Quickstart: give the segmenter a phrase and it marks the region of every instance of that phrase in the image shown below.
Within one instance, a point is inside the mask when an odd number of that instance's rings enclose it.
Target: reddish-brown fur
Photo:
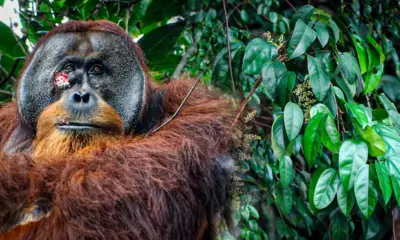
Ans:
[[[189,98],[175,119],[156,132],[140,136],[129,135],[97,138],[86,147],[75,153],[69,151],[47,152],[46,147],[52,149],[51,141],[39,148],[41,130],[47,133],[53,129],[45,122],[55,114],[64,114],[57,111],[57,104],[51,105],[43,112],[39,121],[38,137],[35,143],[36,153],[16,153],[8,156],[0,151],[0,232],[9,231],[0,235],[0,239],[168,239],[200,239],[203,232],[211,230],[217,214],[221,209],[215,209],[211,204],[217,197],[219,191],[213,171],[216,157],[230,153],[230,136],[227,129],[232,119],[232,104],[202,86],[198,86]],[[147,92],[152,93],[161,91],[165,93],[162,105],[164,114],[163,121],[169,119],[181,103],[193,82],[186,80],[178,80],[163,86],[148,84]],[[101,21],[63,25],[51,32],[39,42],[39,46],[57,32],[92,31],[105,31],[124,36],[126,40],[136,51],[143,69],[148,70],[139,49],[122,30],[107,22]],[[16,103],[11,103],[0,108],[0,147],[3,147],[8,138],[17,127],[19,118]],[[51,210],[48,216],[38,221],[14,228],[13,219],[17,219],[20,214],[39,200],[49,204]]]

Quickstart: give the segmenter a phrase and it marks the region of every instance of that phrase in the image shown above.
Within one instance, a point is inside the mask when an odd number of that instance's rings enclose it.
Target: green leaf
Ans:
[[[147,8],[146,14],[145,15],[141,20],[141,21],[144,26],[148,26],[154,23],[159,23],[157,22],[168,20],[172,17],[177,16],[181,14],[183,8],[181,7],[176,7],[178,6],[182,6],[186,4],[188,0],[159,0],[155,1],[151,1],[151,2]]]
[[[339,149],[341,145],[341,142],[340,135],[336,127],[334,119],[332,115],[328,115],[328,116],[325,123],[325,129],[322,138],[322,144],[328,149],[332,152],[335,153],[339,152]]]
[[[325,47],[327,44],[329,40],[329,33],[327,25],[323,23],[319,22],[317,22],[315,26],[315,30],[317,34],[318,39],[322,47]]]
[[[372,156],[376,157],[384,155],[386,151],[386,146],[381,136],[380,137],[372,127],[368,126],[363,130],[359,124],[357,122],[353,122],[354,125],[357,131],[363,139],[367,142],[368,150],[369,154]]]
[[[326,207],[332,202],[337,192],[339,185],[340,182],[339,177],[335,169],[331,168],[327,169],[323,172],[318,180],[315,190],[314,195],[314,203],[317,209],[322,209]]]
[[[314,172],[311,177],[309,187],[308,198],[310,206],[313,212],[316,212],[318,209],[315,207],[314,202],[314,198],[315,188],[317,184],[318,180],[323,172],[325,171],[326,167],[318,167]]]
[[[386,205],[388,203],[391,197],[392,193],[392,187],[389,172],[387,168],[386,167],[384,162],[380,162],[376,161],[375,163],[377,178],[378,176],[379,184],[380,188],[383,194],[383,197]]]
[[[321,113],[317,113],[314,117],[313,116],[307,126],[304,134],[303,145],[303,149],[305,157],[309,166],[312,167],[319,152],[321,148],[322,135],[323,135],[326,118],[329,115]]]
[[[384,67],[384,60],[385,58],[381,48],[377,42],[371,37],[367,35],[367,42],[369,43],[369,47],[367,49],[369,66],[368,64],[368,70],[365,79],[365,85],[364,94],[369,93],[375,90],[379,83],[381,79],[383,73]]]
[[[339,29],[336,23],[331,19],[329,19],[329,26],[330,26],[333,33],[333,38],[334,36],[335,44],[339,39]]]
[[[349,103],[345,105],[347,106],[347,107],[351,112],[363,129],[369,125],[369,119],[364,109],[364,108],[357,104],[351,104]]]
[[[368,66],[367,49],[366,51],[364,40],[359,36],[355,34],[352,34],[352,40],[357,52],[358,60],[360,66],[360,70],[361,74],[364,74],[367,70]]]
[[[247,205],[248,210],[251,215],[256,219],[259,219],[259,214],[257,210],[258,209],[256,209],[251,205]]]
[[[347,218],[340,213],[338,213],[333,217],[332,224],[332,232],[333,240],[340,240],[347,239],[349,236],[349,226]]]
[[[20,57],[25,56],[24,52],[23,52],[18,43],[12,31],[9,26],[8,26],[2,22],[0,22],[0,30],[1,34],[0,43],[0,51],[1,55],[4,55],[10,58]]]
[[[339,88],[335,86],[331,86],[333,87],[331,88],[333,93],[335,94],[337,98],[343,102],[347,102],[345,101],[345,97],[342,90]]]
[[[344,187],[342,183],[340,183],[339,186],[337,194],[337,199],[338,205],[340,209],[345,216],[349,216],[352,209],[354,205],[355,200],[353,191],[347,191]]]
[[[309,55],[307,57],[308,73],[309,71],[310,81],[313,92],[318,100],[321,101],[327,96],[328,91],[330,87],[330,77],[326,67],[324,63],[320,60]]]
[[[291,158],[283,155],[280,159],[279,164],[280,182],[283,188],[285,188],[289,186],[293,179],[295,174]]]
[[[170,64],[173,58],[169,58],[165,56],[174,56],[173,51],[173,46],[175,45],[185,26],[185,24],[181,22],[177,22],[170,24],[161,26],[153,30],[141,38],[138,43],[144,52],[146,56],[146,58],[149,62],[149,66],[153,71],[160,70],[162,71],[165,64]],[[177,60],[173,66],[177,67],[176,66],[179,62],[179,57]]]
[[[307,50],[315,40],[317,36],[316,32],[309,26],[305,24],[300,18],[296,23],[292,36],[289,43],[288,50],[289,59],[293,59],[298,57],[300,56],[307,51]]]
[[[280,106],[284,107],[285,105],[290,99],[291,94],[296,81],[296,76],[294,72],[289,71],[284,73],[283,73],[278,84],[277,92],[278,92],[277,96],[278,102]]]
[[[284,123],[286,132],[289,139],[289,140],[293,140],[299,133],[302,127],[304,119],[303,113],[301,109],[297,104],[290,102],[286,104],[284,111]]]
[[[376,206],[378,193],[377,192],[373,185],[373,176],[370,176],[374,173],[368,170],[370,169],[369,165],[365,164],[358,171],[355,179],[354,186],[354,190],[356,201],[363,215],[368,219],[369,219],[373,212]]]
[[[276,198],[277,204],[282,211],[282,212],[284,215],[288,215],[290,212],[292,208],[293,202],[293,194],[290,188],[289,187],[285,188],[279,185],[277,185],[276,190]]]
[[[362,80],[361,73],[361,72],[356,60],[350,53],[346,52],[344,53],[339,53],[338,59],[340,70],[341,75],[349,84],[353,84],[355,81],[356,77],[357,77]]]
[[[400,178],[395,176],[392,176],[391,179],[395,196],[396,199],[398,204],[400,204]]]
[[[347,140],[341,145],[339,153],[339,172],[341,181],[346,191],[349,191],[353,187],[355,178],[358,171],[363,165],[365,165],[368,159],[368,150],[367,146],[364,142],[356,140]]]
[[[279,115],[275,120],[272,127],[272,132],[275,140],[279,147],[285,150],[288,142],[285,131],[284,126],[284,120],[283,115]]]
[[[259,74],[265,62],[275,59],[278,55],[277,47],[271,44],[260,38],[256,38],[249,42],[246,49],[245,55],[243,60],[242,71],[247,74]]]
[[[247,23],[249,19],[249,16],[246,10],[245,11],[244,9],[240,11],[240,14],[241,18],[244,23]]]
[[[300,19],[304,22],[308,22],[308,21],[313,14],[314,10],[314,7],[310,5],[305,5],[296,10],[292,17],[290,22],[292,26]]]
[[[262,68],[261,74],[262,78],[262,82],[264,86],[264,90],[267,95],[273,99],[275,98],[277,84],[279,79],[284,72],[286,72],[286,68],[284,64],[281,62],[266,62]]]
[[[379,233],[380,227],[380,222],[377,218],[376,215],[372,215],[372,217],[368,220],[364,219],[362,220],[362,224],[364,235],[364,239],[368,240],[370,239],[374,239],[375,236]]]
[[[285,154],[285,149],[279,146],[279,145],[275,139],[274,134],[271,134],[271,147],[276,158],[280,158],[281,156]]]
[[[352,102],[356,91],[356,85],[355,83],[351,84],[347,82],[344,78],[337,76],[335,78],[336,83],[337,83],[341,90],[343,90],[343,91],[347,98],[349,102]]]

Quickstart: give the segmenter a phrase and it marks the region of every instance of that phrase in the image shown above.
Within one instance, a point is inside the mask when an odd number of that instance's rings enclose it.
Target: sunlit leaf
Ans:
[[[367,146],[364,142],[356,140],[347,140],[341,145],[339,153],[339,172],[341,181],[346,191],[349,191],[353,187],[355,178],[358,171],[368,160],[368,150]]]
[[[374,187],[372,174],[376,174],[370,170],[369,172],[370,166],[366,164],[361,166],[357,173],[354,184],[354,188],[355,196],[357,203],[363,215],[368,219],[369,219],[373,212],[375,208],[377,201],[378,194],[376,189]]]
[[[317,36],[316,32],[309,26],[305,24],[300,18],[296,23],[292,36],[289,43],[288,50],[288,54],[290,59],[296,58],[298,57],[307,51],[307,50],[315,40]]]
[[[256,38],[249,42],[246,49],[245,55],[243,61],[242,69],[244,73],[249,74],[259,74],[265,62],[275,59],[277,57],[278,53],[277,47],[272,44],[267,42],[260,38]]]
[[[287,156],[281,156],[279,163],[280,182],[283,188],[285,188],[289,186],[293,179],[295,174],[291,158]]]
[[[324,63],[320,60],[309,55],[307,57],[307,63],[310,80],[311,86],[314,94],[318,100],[322,101],[327,95],[328,91],[330,87],[330,77],[326,67]]]
[[[284,113],[284,119],[285,129],[289,140],[293,140],[299,133],[302,127],[304,119],[303,113],[299,106],[294,103],[290,102],[285,106]]]
[[[339,185],[340,182],[339,177],[335,169],[330,168],[328,169],[327,169],[323,172],[318,180],[317,184],[315,188],[314,197],[314,203],[317,209],[322,209],[328,206],[333,200],[337,192]]]
[[[303,145],[303,149],[306,160],[310,167],[314,164],[316,158],[321,148],[322,135],[323,135],[326,118],[329,115],[321,113],[317,113],[314,117],[313,116],[307,126],[304,134]]]

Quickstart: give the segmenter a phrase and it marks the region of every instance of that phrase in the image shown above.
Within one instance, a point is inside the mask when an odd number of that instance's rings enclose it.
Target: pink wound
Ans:
[[[55,81],[54,81],[56,86],[60,87],[69,86],[68,75],[67,73],[59,72],[58,71],[55,75]]]

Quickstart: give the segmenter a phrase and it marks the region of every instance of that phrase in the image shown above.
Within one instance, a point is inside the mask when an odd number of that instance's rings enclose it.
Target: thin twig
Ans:
[[[396,234],[395,223],[394,214],[394,210],[392,210],[392,224],[393,238],[395,240],[397,240]]]
[[[289,2],[291,1],[285,0],[295,12],[296,12],[296,8]]]
[[[12,92],[4,90],[1,90],[0,88],[0,94],[5,94],[6,95],[13,96]]]
[[[15,39],[18,45],[21,48],[22,52],[26,55],[24,56],[28,56],[28,53],[21,43],[20,40],[16,34],[13,29],[13,26],[11,22],[10,24],[11,31],[13,35],[13,36]]]
[[[203,34],[202,32],[196,37],[195,41],[185,53],[182,58],[175,70],[172,76],[172,79],[178,79],[184,67],[185,66],[190,55],[195,51],[198,44]]]
[[[203,72],[201,72],[193,85],[187,94],[178,108],[172,116],[157,128],[151,132],[153,133],[159,130],[175,118],[183,106],[194,90],[197,85],[200,81],[201,78],[203,74]]]
[[[232,66],[232,61],[230,47],[230,41],[229,26],[229,22],[227,13],[225,0],[222,0],[225,17],[226,35],[227,46],[228,56],[228,62],[229,66],[230,74],[231,81],[233,94],[234,100],[235,105],[238,106],[237,100],[236,97],[236,89],[234,81]]]
[[[260,76],[255,83],[252,88],[248,95],[244,100],[241,105],[237,114],[233,122],[232,121],[231,130],[234,127],[239,120],[248,102],[251,97],[255,92],[257,88],[262,81],[262,76]]]
[[[7,73],[9,72],[5,69],[4,68],[4,67],[0,65],[0,70],[2,70],[7,76],[8,78],[9,74],[11,76],[9,78],[14,82],[18,81],[11,75],[10,74],[11,73]],[[3,83],[2,81],[1,85]]]
[[[132,5],[133,4],[128,4],[128,6],[125,17],[125,32],[128,33],[129,27],[128,28],[129,24],[130,13],[129,13],[131,9]]]

